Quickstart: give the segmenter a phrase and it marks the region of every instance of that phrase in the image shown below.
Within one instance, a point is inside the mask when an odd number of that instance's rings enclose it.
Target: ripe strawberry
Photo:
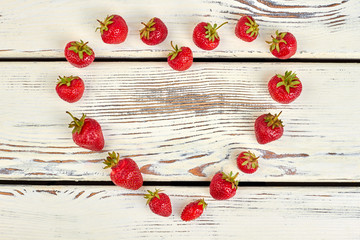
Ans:
[[[218,26],[215,23],[213,27],[210,23],[202,22],[198,24],[197,25],[193,31],[193,40],[195,44],[195,45],[204,50],[212,50],[216,48],[219,44],[220,40],[220,38],[217,32],[218,29],[222,26],[228,22],[226,22]]]
[[[236,193],[236,191],[238,187],[238,181],[235,180],[239,173],[236,173],[236,175],[232,176],[232,172],[228,175],[223,172],[217,172],[219,173],[215,174],[211,181],[210,186],[210,193],[213,198],[217,200],[224,200],[232,198]]]
[[[78,101],[82,97],[85,87],[83,80],[79,77],[78,76],[62,77],[59,76],[58,82],[56,86],[56,91],[61,99],[70,103],[72,103]]]
[[[100,23],[100,27],[96,28],[96,30],[100,29],[101,36],[104,43],[111,44],[118,44],[124,42],[127,36],[128,32],[128,27],[125,21],[121,16],[117,15],[111,15],[106,17],[106,18],[103,23],[99,20],[96,20]]]
[[[291,71],[286,71],[284,76],[279,74],[275,75],[271,79],[268,83],[268,89],[271,96],[274,100],[280,103],[287,104],[293,101],[300,95],[302,90],[302,86],[301,82],[294,72],[293,74]]]
[[[284,32],[278,33],[280,32],[276,31],[276,37],[270,36],[272,37],[272,41],[266,41],[270,46],[270,52],[276,57],[280,59],[287,59],[289,58],[295,54],[297,49],[297,42],[295,36],[289,32]]]
[[[128,189],[135,190],[139,189],[143,184],[143,178],[138,166],[135,161],[130,158],[119,159],[119,154],[114,152],[108,153],[109,155],[104,162],[107,166],[103,168],[111,168],[112,170],[110,174],[110,178],[115,185]]]
[[[187,47],[181,47],[180,50],[176,44],[174,48],[172,41],[171,44],[171,45],[174,50],[168,55],[168,59],[167,59],[169,66],[178,71],[182,71],[186,70],[190,68],[193,62],[193,55],[191,49]]]
[[[258,158],[260,157],[256,157],[252,152],[248,151],[249,152],[241,152],[237,158],[237,165],[240,170],[245,173],[250,174],[254,173],[258,168],[259,167],[258,162]]]
[[[82,115],[81,119],[75,118],[71,113],[67,111],[67,113],[72,117],[73,121],[69,124],[69,128],[74,128],[72,132],[72,136],[73,140],[78,146],[95,151],[99,151],[103,149],[104,145],[104,139],[100,124],[95,120],[90,118],[86,118],[85,114]]]
[[[145,27],[141,30],[140,31],[140,37],[143,42],[148,45],[155,45],[159,44],[165,40],[168,34],[168,30],[165,24],[158,18],[154,17],[146,24],[143,21],[142,23]]]
[[[236,36],[244,41],[248,42],[252,42],[253,41],[257,38],[259,29],[258,26],[258,25],[255,21],[251,16],[244,16],[239,19],[237,24],[235,28],[235,32]]]
[[[155,189],[155,192],[150,192],[152,191],[147,190],[149,194],[145,194],[145,198],[149,200],[147,200],[147,204],[149,204],[149,206],[152,212],[156,214],[161,216],[168,217],[170,216],[172,212],[172,208],[170,199],[167,194],[163,193],[158,193],[162,191],[158,189]]]
[[[95,54],[93,50],[88,46],[87,45],[88,42],[84,43],[81,39],[80,42],[74,41],[68,43],[65,47],[64,53],[66,58],[69,63],[76,67],[81,68],[85,67],[89,65],[93,62],[95,58]]]
[[[207,206],[207,203],[203,200],[205,199],[199,199],[186,205],[182,212],[181,217],[182,220],[185,221],[189,221],[194,220],[202,215],[202,214],[204,210]]]
[[[280,138],[283,134],[283,126],[282,122],[278,117],[280,116],[281,112],[278,114],[273,115],[269,113],[261,115],[256,119],[254,127],[255,127],[255,132],[256,138],[259,144],[265,144],[276,140]]]

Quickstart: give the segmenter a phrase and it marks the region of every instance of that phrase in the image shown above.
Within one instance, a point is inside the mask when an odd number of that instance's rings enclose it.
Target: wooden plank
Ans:
[[[165,62],[130,62],[95,63],[87,69],[76,69],[65,62],[1,62],[0,67],[0,78],[2,82],[0,90],[0,107],[2,116],[0,122],[0,179],[109,181],[109,170],[104,170],[102,162],[108,151],[117,151],[124,157],[131,157],[140,165],[145,180],[192,181],[208,181],[218,170],[237,171],[235,159],[242,150],[251,150],[260,156],[260,169],[253,175],[240,174],[241,181],[360,181],[360,136],[360,127],[355,117],[360,115],[360,83],[357,79],[360,74],[359,64],[267,63],[197,63],[187,72],[176,72],[170,69]],[[64,111],[68,110],[79,117],[83,112],[95,119],[102,125],[106,144],[103,152],[92,152],[76,146],[71,139],[71,131],[67,126],[71,119]],[[267,82],[275,73],[284,73],[286,69],[296,71],[303,82],[303,93],[296,101],[288,105],[276,104],[268,94]],[[254,136],[253,124],[257,116],[269,112],[276,113],[281,111],[285,127],[284,136],[278,141],[264,145],[258,144]],[[85,80],[86,88],[83,98],[78,103],[70,104],[62,101],[54,91],[58,74],[65,75],[79,75]]]
[[[151,1],[111,0],[100,2],[93,0],[75,1],[71,3],[54,1],[36,1],[24,0],[20,1],[2,0],[0,6],[0,57],[4,58],[33,57],[63,57],[63,49],[67,42],[81,39],[89,41],[96,53],[96,57],[117,57],[121,58],[166,57],[170,48],[170,41],[174,40],[178,44],[188,46],[193,49],[195,57],[215,58],[219,57],[234,58],[273,58],[265,42],[276,30],[292,32],[297,38],[299,44],[298,51],[294,58],[359,58],[360,54],[360,35],[358,34],[360,3],[356,0],[322,0],[314,1],[310,0],[292,1],[281,0],[271,1],[259,0],[255,1],[245,0],[240,1],[230,0],[216,1],[208,0],[194,1],[190,0],[176,1],[163,0],[159,1]],[[99,34],[95,29],[98,25],[96,19],[103,20],[109,13],[122,15],[129,25],[129,35],[126,41],[120,45],[110,46],[103,43]],[[203,21],[215,23],[230,22],[219,30],[221,43],[218,48],[210,52],[197,48],[192,41],[192,32],[196,24]],[[168,25],[169,35],[165,42],[157,46],[146,46],[139,38],[139,31],[142,21],[146,21],[155,16],[160,18]],[[238,19],[242,16],[250,14],[255,17],[260,26],[260,36],[254,43],[246,43],[238,39],[233,32]]]
[[[239,189],[237,194],[234,198],[224,201],[216,201],[211,198],[206,187],[167,187],[163,188],[172,201],[173,213],[170,217],[166,218],[153,214],[145,204],[145,200],[142,196],[149,187],[135,191],[129,191],[117,187],[63,186],[46,187],[42,186],[0,186],[0,230],[4,239],[111,239],[200,239],[204,236],[209,239],[281,239],[360,239],[360,231],[358,227],[360,223],[360,188],[303,188],[291,187],[271,188],[245,187]],[[208,207],[202,216],[193,222],[183,222],[180,218],[181,211],[186,204],[202,197],[208,203]]]

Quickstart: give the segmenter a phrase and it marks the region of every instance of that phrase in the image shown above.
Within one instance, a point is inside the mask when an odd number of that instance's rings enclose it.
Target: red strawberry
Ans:
[[[181,214],[181,219],[184,221],[189,221],[194,220],[202,215],[203,212],[207,205],[207,203],[203,200],[205,199],[199,199],[186,205]]]
[[[195,44],[195,45],[204,50],[212,50],[216,48],[219,44],[220,40],[220,38],[217,32],[218,29],[222,26],[228,22],[226,22],[218,26],[215,23],[213,27],[210,23],[202,22],[198,24],[197,25],[193,31],[193,40]]]
[[[103,168],[111,168],[112,170],[110,174],[110,178],[115,185],[128,189],[135,190],[139,189],[143,184],[143,178],[138,166],[135,161],[129,158],[124,158],[120,160],[118,153],[113,152],[107,154],[110,154],[104,162],[107,166]]]
[[[297,42],[295,36],[289,32],[284,32],[278,33],[280,32],[276,31],[276,37],[270,36],[272,37],[272,41],[266,41],[270,46],[270,52],[276,57],[280,59],[287,59],[289,58],[295,54],[297,49]]]
[[[182,71],[186,70],[190,68],[193,62],[193,55],[191,49],[187,47],[181,47],[180,50],[176,44],[174,48],[172,41],[171,44],[171,45],[174,50],[174,51],[169,54],[167,59],[169,66],[178,71]]]
[[[69,63],[76,67],[81,68],[85,67],[89,65],[93,62],[95,58],[95,54],[93,50],[88,46],[87,45],[88,42],[84,43],[81,39],[80,42],[74,41],[68,43],[65,47],[64,53],[66,58]]]
[[[224,200],[232,198],[236,193],[236,191],[238,187],[238,181],[235,180],[239,173],[236,173],[236,175],[232,176],[232,172],[228,175],[223,172],[217,172],[219,173],[215,174],[211,181],[210,186],[210,193],[213,198],[217,200]]]
[[[248,42],[252,42],[253,41],[257,38],[259,29],[258,26],[258,25],[255,21],[251,16],[244,16],[240,18],[235,28],[235,32],[236,36],[244,41]]]
[[[275,75],[271,79],[268,83],[268,89],[271,96],[274,100],[280,103],[287,104],[293,101],[300,95],[302,90],[302,86],[301,82],[298,78],[295,73],[293,73],[290,71],[286,71],[284,76],[279,74]]]
[[[69,128],[74,128],[72,132],[72,136],[73,140],[78,146],[95,151],[99,151],[103,149],[104,145],[104,139],[101,127],[97,121],[88,117],[87,119],[85,114],[82,115],[81,119],[75,118],[71,113],[67,111],[66,113],[67,113],[72,117],[73,121],[69,124]]]
[[[104,43],[111,44],[118,44],[124,42],[127,36],[128,32],[128,27],[125,21],[121,16],[117,15],[111,15],[106,17],[106,18],[103,23],[99,20],[97,20],[100,24],[101,26],[95,29],[100,29],[102,39]]]
[[[161,216],[168,217],[170,216],[172,212],[172,208],[170,199],[167,194],[163,193],[158,193],[162,190],[156,189],[155,188],[155,192],[150,192],[152,191],[147,190],[149,194],[146,194],[145,197],[147,199],[147,204],[149,204],[149,206],[152,212],[156,214]]]
[[[249,152],[241,152],[237,158],[237,165],[240,170],[245,173],[251,174],[255,172],[258,168],[259,167],[258,162],[258,158],[260,157],[256,157],[252,152],[248,151]]]
[[[282,122],[278,117],[280,116],[281,112],[278,114],[273,115],[269,113],[268,114],[264,114],[258,117],[255,122],[255,132],[256,138],[259,144],[265,144],[276,140],[280,138],[283,134],[283,126]]]
[[[82,97],[85,87],[83,80],[79,77],[75,76],[65,77],[66,76],[62,77],[59,76],[58,82],[56,86],[56,91],[61,99],[70,103],[72,103],[78,101]]]
[[[142,23],[145,27],[141,30],[140,31],[140,37],[143,42],[148,45],[155,45],[159,44],[165,40],[168,34],[168,30],[165,24],[158,18],[154,17],[146,24],[143,21]]]

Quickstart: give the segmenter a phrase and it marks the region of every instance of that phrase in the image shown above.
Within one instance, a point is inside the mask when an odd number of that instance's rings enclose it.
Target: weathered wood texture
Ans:
[[[57,187],[29,186],[0,186],[0,231],[3,239],[66,239],[70,240],[91,239],[200,239],[264,239],[360,239],[360,231],[358,227],[360,223],[360,188],[240,188],[234,198],[224,201],[216,201],[210,196],[206,187],[181,188],[167,187],[163,188],[172,201],[173,213],[170,217],[166,218],[153,214],[145,204],[146,200],[142,197],[146,189],[153,190],[153,188],[145,188],[138,191],[130,191],[115,187],[55,186]],[[193,222],[183,222],[180,218],[181,211],[186,204],[200,198],[204,198],[208,205],[202,216]]]
[[[71,1],[40,1],[26,0],[16,1],[9,0],[0,2],[0,57],[16,58],[21,57],[63,57],[63,49],[67,42],[82,39],[89,42],[95,51],[97,57],[119,57],[123,58],[160,57],[166,57],[169,51],[171,40],[178,44],[188,46],[193,49],[195,57],[264,58],[273,58],[265,41],[270,39],[277,29],[281,31],[290,31],[297,37],[299,48],[294,58],[360,58],[360,52],[360,35],[358,34],[360,2],[356,0],[312,0],[292,1],[280,0],[276,1],[260,0],[253,1],[247,0],[236,1],[232,0],[215,1],[209,0],[194,1],[190,0],[176,1],[149,1],[113,0],[99,2],[94,0]],[[122,15],[129,25],[129,35],[124,44],[108,46],[102,42],[99,32],[95,32],[95,28],[99,25],[95,19],[103,20],[109,13]],[[219,30],[221,45],[213,51],[203,51],[196,47],[192,41],[192,32],[196,24],[202,21],[214,23],[230,22]],[[168,25],[169,35],[165,42],[157,46],[147,46],[139,39],[139,30],[142,22],[146,22],[155,15],[160,18]],[[237,38],[233,32],[237,21],[241,16],[249,14],[254,16],[260,26],[260,36],[254,43],[246,43]]]
[[[75,180],[88,180],[108,181],[109,170],[104,170],[102,162],[108,151],[117,151],[123,156],[131,157],[139,164],[146,180],[164,180],[207,181],[219,170],[236,171],[235,157],[243,150],[251,150],[260,156],[260,168],[256,174],[251,175],[241,174],[240,181],[360,181],[360,126],[357,118],[360,114],[360,97],[359,64],[253,63],[197,63],[188,71],[179,73],[170,69],[165,62],[152,63],[130,62],[95,63],[86,69],[76,69],[65,62],[17,63],[2,62],[0,66],[0,78],[2,82],[0,90],[0,179]],[[80,117],[82,112],[101,123],[106,141],[104,152],[92,152],[76,146],[71,139],[71,130],[66,126],[72,119],[64,112],[68,110]],[[303,83],[303,94],[294,102],[286,106],[274,102],[268,94],[267,82],[275,73],[284,73],[287,70],[295,70]],[[254,136],[253,124],[257,116],[267,112],[276,113],[281,112],[285,127],[284,136],[278,141],[264,145],[258,144]],[[60,75],[79,75],[84,79],[86,86],[85,94],[79,102],[72,104],[62,101],[55,92],[56,78]]]

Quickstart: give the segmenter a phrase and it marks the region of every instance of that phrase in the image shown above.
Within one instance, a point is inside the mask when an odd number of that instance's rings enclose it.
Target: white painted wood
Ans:
[[[334,239],[351,240],[360,238],[360,231],[358,227],[360,223],[360,188],[316,188],[282,187],[278,188],[244,187],[239,189],[237,194],[234,198],[224,201],[213,200],[209,194],[207,187],[194,187],[190,188],[172,187],[162,187],[171,198],[174,213],[168,218],[157,216],[150,211],[142,194],[155,188],[144,187],[137,191],[129,191],[116,187],[56,186],[52,187],[38,186],[0,186],[0,230],[2,238],[7,240],[18,239],[62,239],[75,240],[87,239],[185,239],[253,239]],[[181,211],[186,204],[202,197],[208,203],[208,207],[200,218],[191,222],[183,222],[180,218]]]
[[[65,1],[1,0],[0,5],[0,57],[63,57],[63,49],[67,42],[80,39],[87,40],[96,53],[96,57],[140,58],[145,57],[166,57],[169,51],[171,40],[180,45],[189,46],[194,52],[194,57],[259,58],[273,58],[265,41],[270,39],[277,29],[281,31],[290,31],[297,37],[299,48],[294,58],[360,58],[360,35],[358,34],[360,22],[359,14],[360,10],[360,2],[356,0],[304,0],[290,1],[282,0],[270,1],[260,0],[254,1],[246,0],[242,1],[230,0],[215,1],[207,0],[196,1],[188,0],[179,1],[171,0],[150,1],[144,0],[133,1],[129,0],[110,0],[99,2],[95,0]],[[98,25],[96,19],[103,20],[109,13],[122,15],[129,25],[129,36],[123,44],[113,46],[104,44],[95,29]],[[230,22],[219,30],[221,45],[213,51],[203,51],[196,47],[192,41],[192,32],[196,24],[203,21],[214,23]],[[142,21],[146,21],[155,16],[161,18],[169,28],[169,35],[165,42],[157,46],[147,46],[139,39],[139,31]],[[255,17],[260,26],[260,37],[252,43],[246,43],[237,38],[233,32],[238,19],[242,16],[249,14]]]
[[[253,175],[240,174],[240,181],[341,181],[360,182],[360,126],[357,118],[360,114],[360,97],[359,64],[269,63],[196,63],[186,72],[175,72],[164,62],[128,62],[95,63],[86,69],[76,69],[65,62],[1,62],[0,67],[0,78],[2,82],[0,89],[0,179],[47,180],[109,181],[109,170],[104,170],[102,162],[108,151],[117,151],[123,156],[132,157],[141,168],[145,180],[184,181],[209,181],[218,170],[237,171],[235,161],[237,154],[244,150],[251,150],[260,156],[260,169]],[[71,131],[67,126],[71,119],[64,111],[69,110],[78,117],[83,112],[101,123],[106,141],[104,152],[96,153],[78,147],[72,142]],[[286,69],[296,71],[303,84],[303,93],[296,101],[288,105],[276,104],[267,92],[267,82],[275,73],[284,73]],[[258,144],[253,134],[253,124],[257,116],[269,112],[281,112],[285,127],[284,136],[278,141],[265,145]],[[84,79],[86,87],[83,99],[73,104],[66,103],[57,96],[55,89],[57,75],[80,75]]]

